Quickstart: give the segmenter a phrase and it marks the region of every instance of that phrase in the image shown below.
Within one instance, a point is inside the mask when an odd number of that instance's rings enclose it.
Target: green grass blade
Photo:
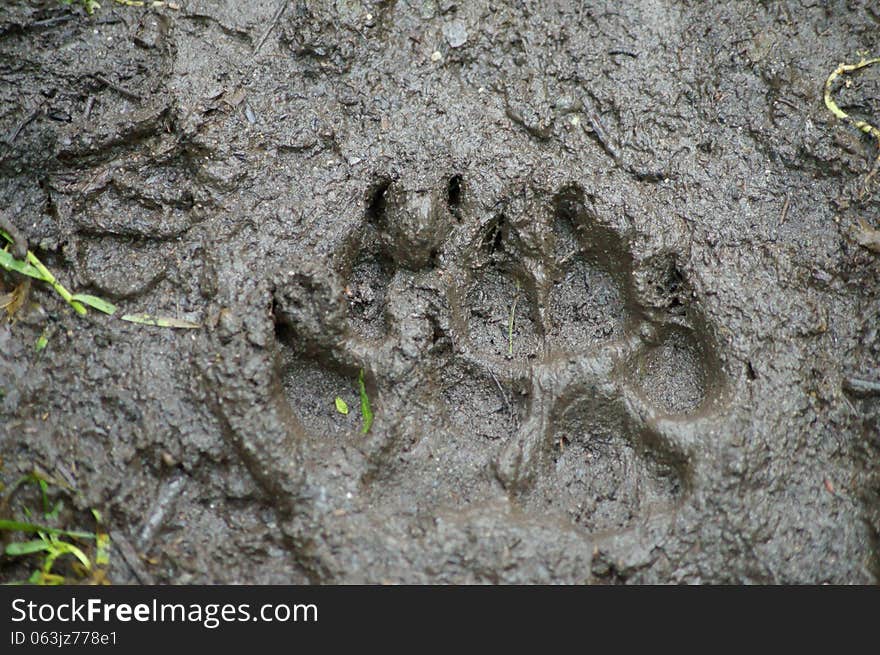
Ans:
[[[43,281],[47,281],[43,274],[35,267],[25,262],[15,259],[11,253],[4,250],[0,250],[0,266],[9,271],[13,271]]]
[[[80,315],[86,315],[87,311],[81,303],[73,299],[69,291],[58,282],[54,276],[29,249],[27,255],[28,266],[24,266],[9,253],[0,251],[0,265],[9,270],[13,270],[48,283]],[[14,243],[12,237],[0,228],[0,236],[10,243]]]
[[[52,546],[44,540],[30,540],[32,541],[16,542],[6,545],[5,554],[9,556],[19,556],[26,555],[49,550]]]
[[[97,533],[95,564],[99,566],[107,566],[109,563],[109,558],[110,538],[108,533]]]
[[[63,576],[39,570],[38,570],[33,573],[27,583],[42,586],[56,586],[65,584],[66,580]]]
[[[363,368],[361,370],[359,376],[359,385],[361,409],[363,420],[362,434],[367,434],[371,428],[374,416],[371,407],[369,398],[366,391]]]
[[[71,297],[74,300],[89,306],[99,311],[112,316],[117,310],[116,306],[109,302],[101,298],[87,294],[76,294]]]
[[[41,492],[41,496],[43,505],[43,512],[46,516],[51,510],[48,492],[49,494],[49,486],[47,481],[41,477],[36,477],[36,473],[34,476]]]
[[[80,561],[87,571],[89,571],[93,568],[90,560],[81,549],[74,545],[66,542],[60,542],[55,545],[59,555],[68,554],[68,553],[73,555]]]
[[[29,262],[39,271],[43,274],[43,279],[52,286],[55,291],[80,315],[86,315],[87,311],[81,303],[73,299],[72,294],[62,285],[57,280],[54,276],[31,251],[28,251],[27,256]]]
[[[31,523],[22,522],[4,519],[0,519],[0,530],[18,531],[22,532],[35,533],[42,532],[53,535],[59,535],[82,539],[95,539],[94,533],[83,532],[58,529]]]
[[[128,314],[120,317],[122,320],[145,325],[160,327],[188,329],[197,329],[201,327],[199,324],[186,320],[167,317],[161,317],[155,316],[145,313],[139,314]]]

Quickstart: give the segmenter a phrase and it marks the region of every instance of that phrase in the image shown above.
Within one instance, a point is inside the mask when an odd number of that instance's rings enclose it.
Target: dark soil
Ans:
[[[34,283],[28,305],[0,328],[0,474],[7,485],[36,466],[73,487],[68,505],[102,510],[114,544],[109,579],[116,583],[304,583],[397,582],[876,583],[880,563],[880,259],[854,240],[859,220],[880,223],[880,195],[863,183],[878,153],[875,141],[833,117],[821,101],[825,79],[836,66],[876,47],[880,16],[874,2],[545,2],[178,0],[179,8],[130,9],[107,0],[93,16],[53,1],[17,0],[0,7],[0,191],[4,213],[66,287],[113,300],[123,312],[148,312],[200,322],[199,331],[132,325],[93,311],[81,318],[44,284]],[[866,68],[834,86],[839,106],[856,117],[880,122],[880,69]],[[362,435],[358,378],[362,369],[376,422]],[[0,581],[21,576],[18,560],[3,560]],[[47,326],[52,338],[41,353],[33,345]],[[347,416],[335,411],[337,395],[351,408]]]

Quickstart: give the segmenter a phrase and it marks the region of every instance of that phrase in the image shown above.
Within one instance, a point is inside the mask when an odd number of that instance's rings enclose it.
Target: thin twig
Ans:
[[[787,106],[797,111],[801,110],[800,109],[797,105],[790,101],[782,97],[778,97],[776,101]]]
[[[590,105],[586,103],[586,110],[589,126],[581,124],[585,132],[592,135],[615,164],[639,181],[650,182],[658,182],[670,177],[670,174],[663,170],[656,171],[652,170],[641,170],[626,163],[618,150],[612,145],[598,116]]]
[[[52,27],[59,24],[67,22],[74,19],[75,15],[71,13],[61,15],[33,22],[26,26],[26,28],[41,27]]]
[[[110,538],[111,544],[120,554],[139,583],[143,585],[148,585],[154,583],[152,576],[145,570],[140,561],[140,558],[131,543],[124,537],[122,533],[114,531],[110,533]]]
[[[587,115],[590,125],[589,133],[594,137],[603,149],[617,164],[622,166],[620,155],[607,139],[599,118],[590,106],[587,111]],[[587,131],[587,126],[584,126],[585,131]]]
[[[520,286],[518,281],[517,283],[517,288],[511,308],[511,310],[508,328],[508,336],[509,346],[508,355],[513,356],[513,333],[515,317],[515,313],[518,299]]]
[[[8,144],[12,144],[16,139],[22,130],[39,115],[41,109],[38,108],[31,111],[16,127],[11,130],[6,139]]]
[[[281,0],[277,9],[271,20],[269,25],[255,46],[253,52],[253,56],[257,55],[267,39],[276,26],[284,12],[288,4],[287,0]]]
[[[489,373],[496,385],[500,392],[509,412],[513,415],[513,410],[510,402],[505,391],[493,371],[489,368]]]
[[[863,379],[854,377],[844,379],[843,384],[844,390],[859,396],[880,396],[880,382],[872,380]]]
[[[113,82],[100,73],[96,73],[91,75],[92,78],[100,82],[109,88],[130,99],[139,101],[143,98],[138,94]]]
[[[779,224],[782,225],[784,224],[786,219],[790,204],[791,196],[787,193],[781,212]]]

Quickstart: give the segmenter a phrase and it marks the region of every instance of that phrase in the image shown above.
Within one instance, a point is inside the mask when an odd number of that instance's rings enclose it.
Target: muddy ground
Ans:
[[[825,78],[839,63],[877,54],[880,14],[874,2],[460,2],[429,0],[305,2],[180,0],[173,6],[134,9],[107,1],[93,14],[54,2],[17,0],[0,7],[0,193],[2,208],[66,287],[114,301],[122,312],[146,312],[196,321],[200,330],[147,327],[92,312],[81,318],[45,285],[34,282],[27,306],[0,327],[0,448],[6,485],[39,466],[71,514],[99,507],[113,542],[108,578],[115,583],[348,583],[357,582],[620,583],[875,583],[880,573],[880,259],[855,241],[859,220],[880,225],[880,194],[863,182],[878,154],[875,141],[833,117],[821,101]],[[880,120],[880,70],[867,68],[835,84],[836,102],[855,117]],[[358,382],[361,370],[376,420],[363,435]],[[0,579],[17,579],[27,568],[19,558],[5,558]],[[37,353],[34,343],[48,327],[49,346]],[[345,416],[333,406],[337,395],[350,407]],[[20,279],[4,275],[7,292]]]

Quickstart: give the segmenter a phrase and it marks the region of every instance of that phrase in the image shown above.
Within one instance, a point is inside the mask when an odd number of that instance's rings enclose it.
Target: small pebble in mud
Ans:
[[[444,24],[442,31],[446,40],[452,48],[457,48],[462,46],[466,43],[468,35],[466,27],[462,20],[454,20]]]
[[[431,61],[433,62],[437,62],[441,60],[442,58],[442,54],[438,51],[436,51],[432,53],[431,57]]]

